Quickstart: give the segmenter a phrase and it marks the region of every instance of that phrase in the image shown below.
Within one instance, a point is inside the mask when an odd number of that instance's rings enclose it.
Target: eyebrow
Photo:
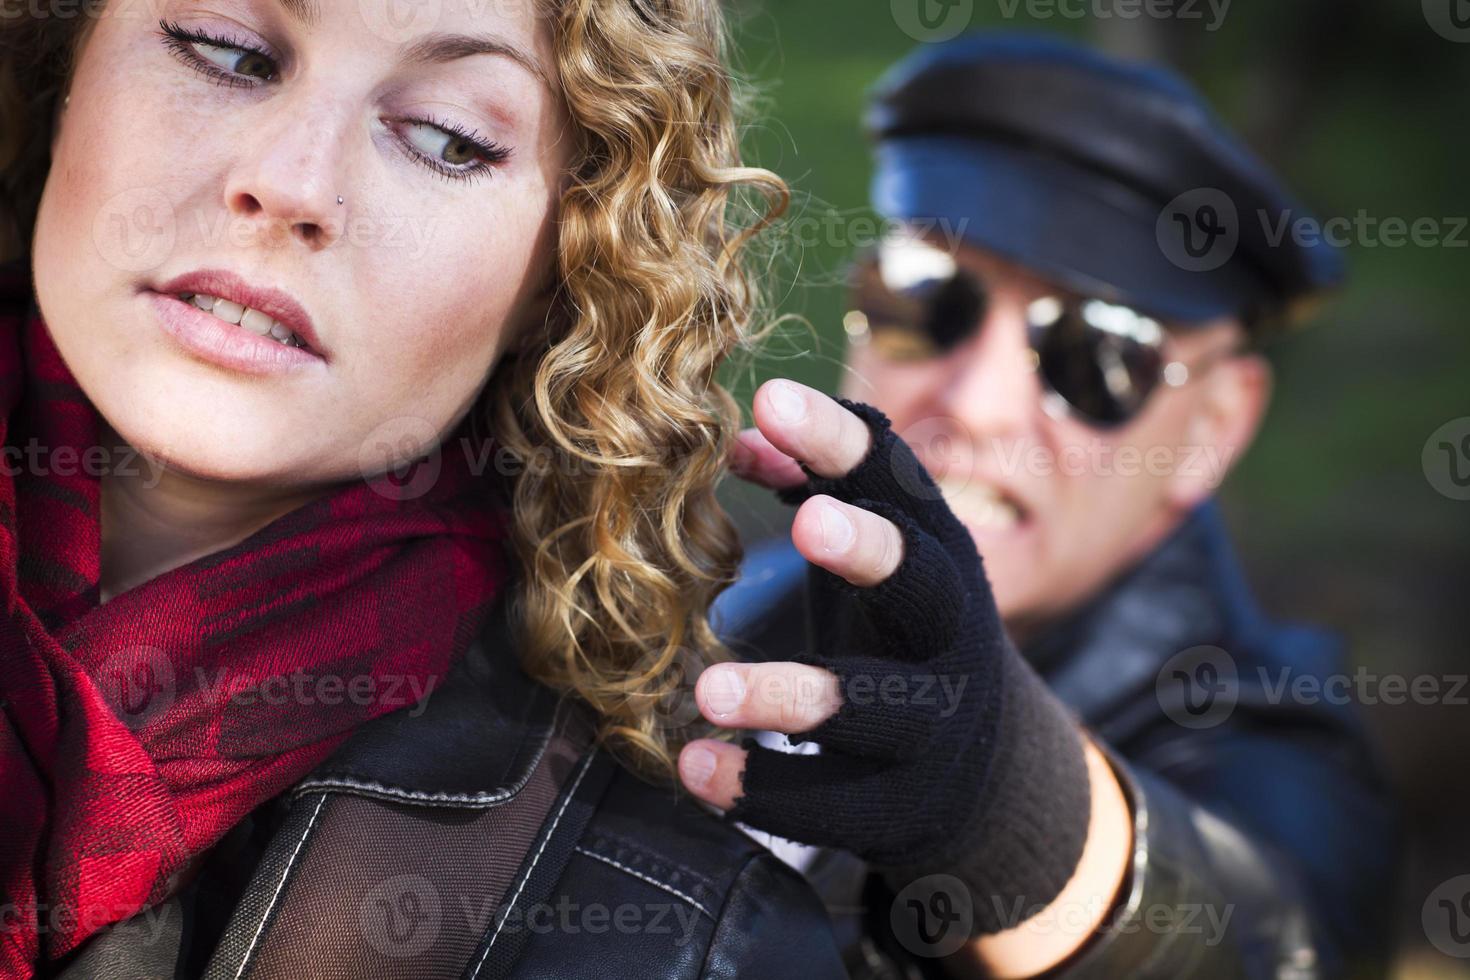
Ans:
[[[405,49],[401,59],[410,64],[439,64],[474,55],[487,54],[505,57],[517,63],[544,84],[550,85],[550,80],[543,68],[534,58],[508,42],[493,35],[484,34],[472,35],[452,33],[434,33],[419,39]],[[283,0],[283,2],[310,2],[310,0]]]
[[[543,83],[550,86],[550,78],[537,60],[517,47],[501,38],[487,34],[433,33],[416,40],[403,51],[400,59],[406,63],[420,65],[439,64],[475,55],[486,54],[505,57],[517,63]],[[278,0],[288,14],[308,27],[315,27],[320,21],[320,8],[315,0]]]

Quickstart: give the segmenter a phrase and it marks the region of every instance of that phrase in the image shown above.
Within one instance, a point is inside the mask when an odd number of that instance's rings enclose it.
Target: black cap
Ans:
[[[878,147],[873,204],[889,220],[933,224],[933,230],[1001,254],[1070,289],[1122,302],[1181,326],[1231,314],[1242,318],[1256,335],[1297,317],[1316,294],[1342,281],[1342,254],[1320,237],[1291,235],[1298,221],[1313,220],[1276,177],[1234,137],[1191,86],[1165,70],[1118,61],[1070,41],[1036,34],[976,33],[922,48],[889,71],[875,89],[866,124]]]

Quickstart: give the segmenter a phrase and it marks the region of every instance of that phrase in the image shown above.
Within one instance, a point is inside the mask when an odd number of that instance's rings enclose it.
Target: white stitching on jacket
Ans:
[[[305,779],[294,788],[293,795],[326,789],[334,789],[359,792],[369,796],[413,804],[430,806],[447,803],[482,806],[500,803],[512,798],[523,789],[540,763],[557,728],[559,717],[554,715],[552,723],[548,725],[535,755],[528,764],[522,777],[513,785],[493,792],[464,794],[458,793],[416,791],[386,785],[375,781],[355,779],[347,776]]]
[[[587,849],[579,845],[574,848],[576,852],[608,864],[660,889],[670,893],[685,901],[713,920],[715,916],[702,904],[690,896],[668,884],[645,874],[623,864],[614,859]]]
[[[526,884],[534,870],[546,846],[554,834],[565,811],[575,794],[592,761],[599,750],[595,745],[588,753],[570,789],[563,800],[549,828],[543,837],[525,873],[522,877],[511,899],[497,916],[499,920],[495,930],[470,975],[470,980],[475,980],[490,950],[498,939],[509,913],[515,906]]]
[[[298,789],[303,793],[326,790],[355,791],[368,796],[386,798],[399,802],[430,806],[448,803],[475,805],[484,805],[502,802],[512,797],[522,788],[521,784],[492,793],[459,794],[455,793],[415,791],[389,786],[375,781],[359,780],[348,777],[333,777],[310,780],[298,784]]]
[[[323,793],[319,798],[310,818],[297,843],[286,866],[245,952],[235,975],[235,980],[242,977],[256,945],[287,880],[304,843],[310,833],[329,794]]]

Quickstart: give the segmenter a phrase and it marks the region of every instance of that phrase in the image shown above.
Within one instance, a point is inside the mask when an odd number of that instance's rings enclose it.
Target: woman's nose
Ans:
[[[316,250],[328,247],[341,238],[347,208],[337,200],[348,193],[345,177],[348,132],[351,124],[345,111],[327,104],[304,110],[299,101],[272,101],[259,107],[263,113],[270,113],[269,121],[241,140],[242,147],[225,184],[225,205],[233,221],[244,223],[245,237],[268,236],[267,243],[285,245],[284,237]]]

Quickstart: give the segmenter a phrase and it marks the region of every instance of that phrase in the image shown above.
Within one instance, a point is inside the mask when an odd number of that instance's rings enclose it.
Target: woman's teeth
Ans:
[[[301,348],[306,346],[290,329],[261,312],[234,302],[205,294],[193,294],[183,293],[179,298],[229,323],[238,325],[258,335],[272,338],[285,345]]]

